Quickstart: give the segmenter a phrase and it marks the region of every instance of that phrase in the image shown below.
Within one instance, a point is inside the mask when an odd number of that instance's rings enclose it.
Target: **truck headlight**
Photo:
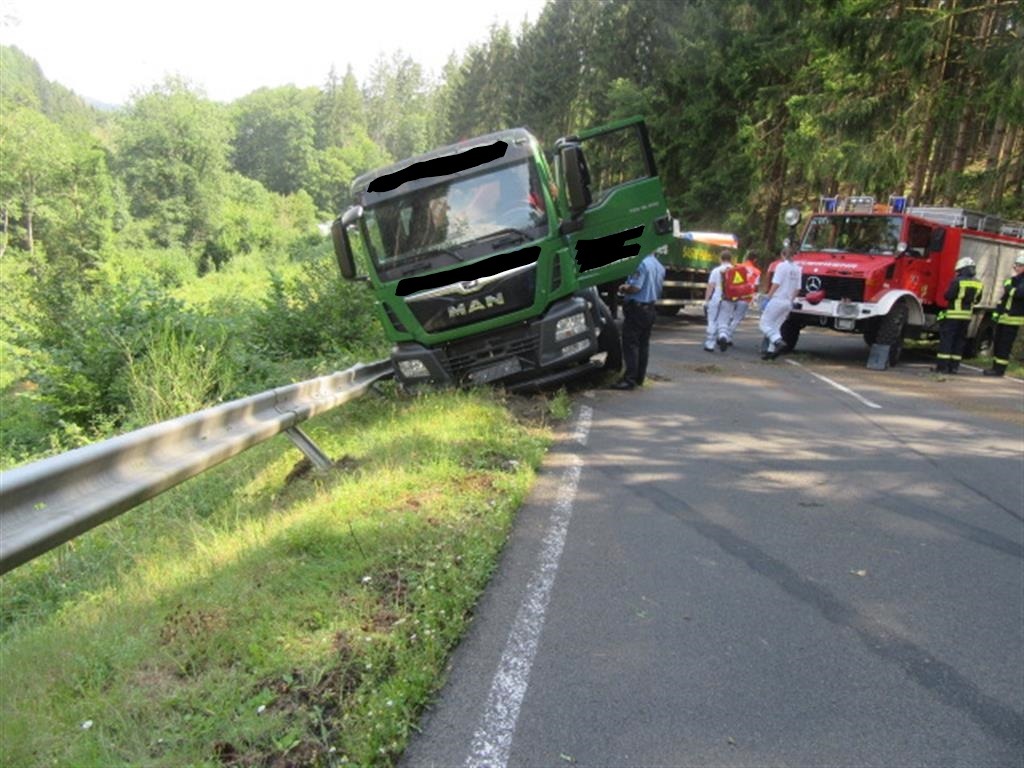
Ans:
[[[426,378],[431,375],[428,369],[421,359],[408,359],[398,361],[398,367],[401,374],[405,379]]]
[[[586,316],[581,312],[557,320],[555,331],[555,341],[560,342],[566,339],[571,338],[585,332],[587,329]]]

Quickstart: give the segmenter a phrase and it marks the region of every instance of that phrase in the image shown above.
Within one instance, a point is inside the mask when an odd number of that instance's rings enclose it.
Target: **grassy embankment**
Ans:
[[[420,710],[441,681],[446,656],[462,634],[549,441],[551,413],[568,411],[565,397],[546,404],[543,419],[526,422],[513,417],[495,392],[443,393],[414,399],[370,396],[307,423],[306,429],[338,463],[328,473],[296,472],[300,456],[282,436],[267,442],[1,578],[0,672],[2,757],[6,766],[388,765],[400,752]]]

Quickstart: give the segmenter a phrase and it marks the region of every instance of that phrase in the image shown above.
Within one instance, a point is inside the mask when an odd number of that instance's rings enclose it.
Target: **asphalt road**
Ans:
[[[578,393],[576,418],[548,458],[465,640],[453,657],[449,679],[403,758],[404,766],[1022,766],[1024,758],[1024,382],[983,378],[977,370],[944,380],[928,372],[926,358],[885,372],[865,369],[866,348],[859,338],[806,331],[795,354],[769,363],[758,359],[756,324],[749,318],[729,353],[704,353],[701,326],[676,320],[658,322],[652,347],[651,384],[633,392],[602,390]]]

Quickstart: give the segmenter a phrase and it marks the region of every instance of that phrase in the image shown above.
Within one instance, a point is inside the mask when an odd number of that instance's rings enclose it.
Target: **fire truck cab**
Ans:
[[[793,348],[804,326],[828,327],[837,331],[862,334],[867,343],[889,346],[889,365],[898,362],[904,338],[937,337],[939,313],[947,306],[943,295],[953,277],[956,260],[967,255],[977,263],[977,277],[985,285],[981,302],[976,306],[968,334],[968,357],[992,341],[991,311],[1000,297],[1002,281],[1012,274],[1013,260],[1024,252],[1024,224],[959,208],[910,206],[905,197],[892,197],[887,205],[878,205],[873,197],[857,196],[822,198],[817,212],[811,215],[798,242],[794,237],[795,261],[802,267],[802,290],[782,331],[785,342]],[[787,212],[787,222],[795,229],[801,217],[796,209]]]

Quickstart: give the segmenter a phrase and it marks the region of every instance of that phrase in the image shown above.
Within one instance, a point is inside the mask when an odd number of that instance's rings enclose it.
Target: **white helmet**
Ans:
[[[1014,266],[1024,266],[1024,253],[1017,256],[1014,261]]]
[[[958,272],[963,269],[970,268],[974,268],[976,265],[975,261],[969,257],[961,257],[956,263],[954,269]]]

